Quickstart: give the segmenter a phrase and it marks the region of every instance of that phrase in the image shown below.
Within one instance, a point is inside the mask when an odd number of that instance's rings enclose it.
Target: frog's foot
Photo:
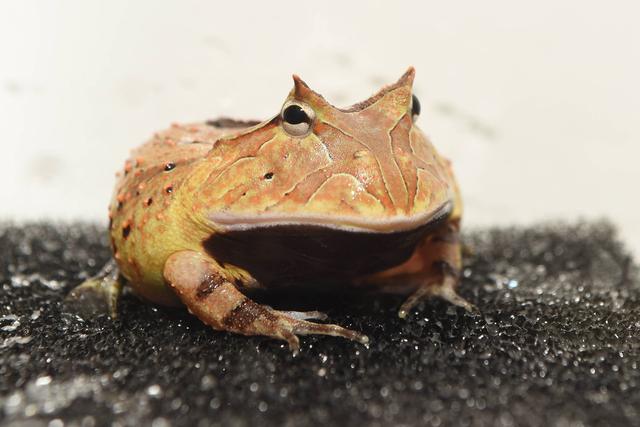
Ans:
[[[102,268],[98,274],[86,280],[71,291],[64,299],[64,306],[70,311],[84,318],[90,318],[100,314],[107,314],[112,318],[117,318],[117,304],[121,291],[122,286],[118,279],[118,268],[113,259]]]
[[[437,297],[455,305],[465,308],[468,312],[478,312],[477,308],[456,293],[456,289],[461,277],[461,245],[459,239],[459,222],[455,220],[441,226],[425,237],[412,255],[405,263],[382,272],[363,278],[361,283],[385,292],[401,291],[409,289],[413,292],[401,306],[398,313],[400,318],[405,318],[413,307],[422,300]]]
[[[240,292],[233,283],[242,283],[242,278],[235,277],[212,260],[196,252],[190,251],[183,251],[172,255],[165,264],[164,275],[166,280],[189,310],[206,324],[218,330],[248,335],[262,335],[286,341],[295,355],[299,350],[299,340],[297,335],[321,334],[341,337],[367,344],[369,339],[360,333],[332,324],[322,324],[310,322],[304,319],[324,319],[324,314],[317,312],[288,312],[280,311],[256,303]]]
[[[279,338],[287,341],[290,349],[296,355],[299,350],[299,340],[297,335],[327,335],[341,337],[358,342],[364,345],[369,343],[368,337],[357,332],[332,324],[322,324],[310,322],[292,316],[284,312],[273,310],[266,315],[264,319],[258,319],[257,326],[258,334]],[[249,334],[256,334],[254,332]]]
[[[479,311],[477,307],[457,294],[456,289],[459,279],[455,276],[446,274],[440,279],[435,281],[427,282],[419,287],[414,293],[409,296],[401,306],[398,312],[399,318],[405,318],[413,307],[422,300],[437,297],[442,299],[452,304],[463,308],[471,313],[478,313]]]

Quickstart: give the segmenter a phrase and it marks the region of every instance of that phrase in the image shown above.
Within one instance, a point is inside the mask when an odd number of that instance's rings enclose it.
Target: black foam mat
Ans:
[[[244,337],[213,331],[183,310],[155,307],[125,293],[115,322],[104,316],[84,321],[62,309],[62,298],[73,286],[97,271],[110,255],[102,228],[91,224],[0,224],[0,424],[11,426],[65,425],[88,426],[110,425],[197,426],[220,425],[467,425],[479,426],[578,425],[637,425],[640,415],[640,282],[637,268],[608,222],[467,231],[463,239],[472,252],[466,256],[461,294],[479,307],[483,314],[473,315],[437,300],[421,304],[406,321],[396,315],[402,296],[322,295],[301,292],[266,296],[266,302],[279,308],[324,310],[332,322],[364,332],[372,339],[368,347],[334,337],[302,337],[301,353],[294,358],[283,343],[260,337]]]

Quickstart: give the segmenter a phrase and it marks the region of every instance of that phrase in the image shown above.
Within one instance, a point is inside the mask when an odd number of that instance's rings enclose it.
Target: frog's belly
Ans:
[[[411,230],[386,233],[354,231],[338,229],[315,225],[271,225],[214,234],[203,243],[206,251],[221,264],[231,264],[246,270],[262,285],[266,287],[345,282],[356,277],[384,270],[402,263],[410,257],[419,241],[427,234],[448,219],[445,214]]]

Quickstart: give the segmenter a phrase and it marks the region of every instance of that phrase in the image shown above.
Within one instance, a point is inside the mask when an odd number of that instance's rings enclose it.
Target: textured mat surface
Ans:
[[[381,297],[284,295],[269,298],[268,302],[278,307],[321,309],[327,311],[332,321],[364,332],[372,339],[369,348],[332,337],[303,337],[301,354],[294,359],[284,345],[273,340],[235,336],[210,330],[183,310],[156,308],[126,294],[120,307],[120,318],[114,322],[105,317],[84,321],[62,310],[61,298],[73,286],[98,270],[110,255],[100,229],[88,224],[0,226],[0,424],[5,425],[123,425],[331,425],[504,425],[637,425],[640,414],[640,283],[635,265],[616,239],[614,229],[606,223],[548,226],[526,229],[501,229],[471,232],[464,239],[474,250],[466,259],[461,293],[483,311],[477,317],[437,301],[421,304],[407,322],[396,317],[400,297]]]

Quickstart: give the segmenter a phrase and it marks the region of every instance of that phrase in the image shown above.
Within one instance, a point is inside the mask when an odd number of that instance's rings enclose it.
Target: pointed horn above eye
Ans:
[[[319,94],[310,88],[298,75],[294,74],[293,77],[294,84],[294,88],[292,92],[293,96],[297,99],[308,103],[316,107],[323,107],[329,105],[327,101]]]
[[[309,87],[297,74],[293,74],[294,88],[294,93],[296,96],[301,98],[313,91],[309,88]]]
[[[412,87],[415,75],[415,70],[413,66],[410,66],[407,70],[395,83],[385,86],[376,93],[364,101],[355,104],[350,107],[339,110],[346,112],[355,112],[363,110],[377,103],[389,94],[398,90],[404,91],[404,96],[400,99],[396,97],[394,98],[395,102],[399,102],[405,106],[409,105],[411,101],[411,97]]]
[[[396,85],[397,86],[407,85],[412,86],[415,76],[415,68],[411,65],[407,70],[400,78],[397,82]]]

